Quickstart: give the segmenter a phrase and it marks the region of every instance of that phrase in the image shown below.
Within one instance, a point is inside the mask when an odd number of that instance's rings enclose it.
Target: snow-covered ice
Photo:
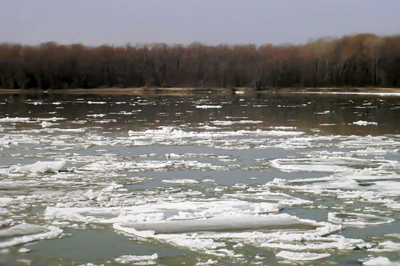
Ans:
[[[317,260],[329,257],[331,255],[328,253],[319,253],[301,252],[282,251],[278,253],[277,252],[276,257],[290,260],[299,261],[310,261]]]
[[[11,169],[11,171],[15,172],[24,173],[52,173],[56,172],[60,170],[66,165],[66,161],[59,161],[51,162],[39,161],[35,163],[30,165],[20,166],[16,166]]]

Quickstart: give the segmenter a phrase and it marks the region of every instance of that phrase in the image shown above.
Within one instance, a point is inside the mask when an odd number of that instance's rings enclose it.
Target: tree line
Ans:
[[[169,45],[162,43],[142,45],[131,45],[119,46],[105,45],[94,47],[80,44],[62,45],[52,42],[33,46],[7,43],[0,44],[0,87],[18,89],[56,89],[79,88],[120,87],[194,87],[198,88],[217,87],[227,88],[240,87],[252,87],[259,90],[271,88],[294,87],[400,87],[400,35],[381,37],[370,34],[358,34],[337,39],[325,38],[314,40],[302,45],[223,45],[211,46],[198,43],[187,45]]]

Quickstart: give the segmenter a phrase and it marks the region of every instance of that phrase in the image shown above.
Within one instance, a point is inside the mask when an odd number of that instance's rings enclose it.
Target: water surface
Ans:
[[[63,265],[92,263],[109,265],[121,263],[176,265],[274,265],[282,263],[321,265],[357,265],[377,257],[385,257],[392,261],[400,261],[400,225],[399,220],[400,202],[399,164],[400,132],[400,101],[398,97],[355,95],[264,94],[220,95],[199,92],[198,94],[169,96],[162,94],[128,95],[62,95],[42,94],[0,95],[0,264]],[[26,166],[38,162],[66,162],[59,170],[48,167],[46,171]]]

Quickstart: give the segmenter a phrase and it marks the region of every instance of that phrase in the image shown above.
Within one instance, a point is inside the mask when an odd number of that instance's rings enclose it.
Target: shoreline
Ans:
[[[312,94],[317,94],[358,95],[400,96],[400,88],[372,88],[368,87],[342,88],[335,87],[331,88],[284,88],[276,89],[256,90],[253,88],[242,87],[238,88],[195,88],[191,87],[185,88],[180,87],[172,88],[150,88],[145,87],[141,88],[99,88],[81,89],[83,88],[71,89],[41,90],[35,89],[0,89],[0,94],[117,94],[138,94],[155,93],[178,94],[208,93],[233,94],[250,94],[287,93]]]

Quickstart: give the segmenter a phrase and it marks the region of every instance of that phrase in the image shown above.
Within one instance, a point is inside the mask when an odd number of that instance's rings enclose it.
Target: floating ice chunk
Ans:
[[[270,128],[278,130],[293,130],[297,129],[297,127],[281,126],[272,126],[274,127],[270,127]]]
[[[191,179],[174,179],[170,180],[162,180],[163,183],[180,184],[195,184],[199,183],[198,181]]]
[[[0,254],[7,254],[11,251],[9,249],[0,249]]]
[[[305,134],[303,133],[305,132],[295,131],[288,131],[278,130],[264,131],[258,130],[254,132],[256,133],[257,131],[261,134],[259,135],[268,136],[297,136]]]
[[[313,202],[311,201],[305,200],[281,193],[275,193],[266,191],[264,192],[255,193],[249,194],[251,193],[224,194],[223,196],[226,197],[242,199],[251,200],[258,200],[270,202],[277,202],[280,204],[278,205],[286,206],[290,206],[307,204],[311,204]]]
[[[328,216],[328,220],[333,223],[347,225],[345,226],[363,227],[369,225],[378,225],[383,224],[390,223],[394,222],[394,219],[370,214],[348,213],[329,213]]]
[[[84,128],[49,128],[47,127],[52,125],[52,124],[48,122],[42,122],[41,124],[43,128],[44,129],[36,129],[24,130],[20,132],[32,134],[33,133],[43,133],[41,132],[48,133],[54,133],[58,132],[69,133],[82,133],[86,131],[86,129]]]
[[[112,182],[111,185],[110,185],[107,187],[103,189],[103,191],[108,192],[110,192],[124,187],[123,186],[123,185],[115,183],[117,182]]]
[[[25,248],[21,248],[17,251],[20,253],[26,253],[30,252],[30,249]]]
[[[317,251],[330,249],[345,250],[351,250],[370,247],[370,245],[366,244],[363,240],[359,239],[349,239],[342,236],[335,235],[322,237],[320,236],[327,235],[322,233],[323,231],[332,232],[332,230],[339,229],[329,226],[319,229],[315,232],[306,232],[302,234],[291,233],[284,232],[284,234],[275,239],[272,239],[260,245],[262,247],[287,250],[298,251],[316,250]]]
[[[46,218],[50,219],[53,218],[65,219],[77,222],[110,223],[124,223],[137,224],[145,222],[147,223],[151,222],[153,223],[180,220],[187,220],[202,219],[216,217],[238,217],[263,214],[264,213],[280,211],[279,205],[272,203],[254,203],[237,200],[210,200],[208,201],[194,201],[166,202],[126,207],[94,208],[65,208],[47,207],[45,213]]]
[[[367,188],[371,190],[375,190],[387,196],[400,196],[400,182],[394,181],[376,181],[368,187]]]
[[[96,101],[98,102],[94,101],[88,101],[87,104],[106,104],[106,102]]]
[[[14,118],[6,117],[4,118],[0,118],[0,122],[8,122],[12,123],[19,122],[30,122],[30,121],[32,122],[30,118],[24,118],[16,117]]]
[[[219,127],[209,126],[208,125],[204,125],[204,126],[199,127],[199,129],[210,130],[214,130],[219,129]]]
[[[82,133],[86,131],[86,129],[84,128],[79,128],[73,129],[67,128],[69,129],[65,128],[50,128],[52,129],[48,129],[45,131],[49,133],[60,132],[69,132],[69,133],[73,132],[78,133]]]
[[[59,228],[53,226],[47,227],[49,228],[27,224],[22,224],[0,231],[0,238],[5,238],[5,240],[0,242],[0,249],[7,248],[12,246],[19,245],[40,240],[54,238],[58,236],[64,231]]]
[[[150,145],[194,145],[209,146],[227,149],[249,149],[253,145],[257,145],[261,147],[260,143],[271,145],[271,143],[268,139],[262,137],[281,137],[298,136],[304,134],[304,132],[294,131],[272,130],[247,130],[225,131],[219,131],[215,132],[207,131],[185,131],[179,128],[173,127],[161,127],[155,130],[135,131],[127,131],[130,137],[129,140],[135,145],[143,146]],[[273,144],[275,147],[284,140],[275,140],[278,144]],[[297,143],[299,141],[295,140],[293,141]]]
[[[290,172],[297,171],[317,172],[340,173],[349,173],[350,175],[360,175],[381,173],[385,170],[390,169],[396,169],[398,166],[398,162],[393,160],[375,159],[356,158],[349,156],[344,156],[339,153],[334,154],[318,153],[314,152],[307,155],[307,158],[297,158],[275,159],[270,161],[270,166],[281,170]],[[364,169],[360,170],[360,167],[365,167]]]
[[[294,252],[286,251],[282,251],[278,253],[277,252],[276,257],[290,260],[299,261],[308,261],[317,260],[329,257],[331,255],[328,253],[320,253],[300,252]]]
[[[399,252],[400,250],[400,243],[398,243],[390,241],[386,241],[378,244],[378,247],[369,249],[369,251],[380,252]]]
[[[235,165],[214,165],[210,163],[204,163],[196,161],[181,160],[151,161],[152,160],[145,161],[141,161],[121,162],[117,160],[105,160],[101,161],[97,161],[85,166],[81,169],[93,171],[104,172],[120,170],[127,170],[131,172],[146,171],[164,171],[174,169],[180,169],[178,170],[187,169],[193,170],[202,169],[208,169],[221,171],[222,170],[226,170],[230,167],[238,167]]]
[[[365,149],[352,151],[351,153],[357,154],[360,155],[384,155],[388,153],[388,151],[381,148],[366,147],[368,148]],[[393,153],[396,153],[398,151],[393,151]]]
[[[332,112],[328,110],[327,111],[319,112],[315,112],[315,114],[321,115],[332,114]]]
[[[154,237],[155,233],[155,231],[139,231],[134,228],[129,227],[125,227],[119,224],[113,224],[113,228],[116,230],[140,237],[145,238],[149,238]]]
[[[143,238],[148,238],[212,255],[225,257],[226,256],[236,257],[234,252],[225,248],[226,244],[221,240],[227,240],[233,243],[244,243],[261,247],[283,248],[287,249],[288,247],[295,250],[320,250],[336,248],[337,249],[352,249],[363,246],[364,241],[358,240],[346,239],[340,236],[326,236],[342,228],[340,226],[324,223],[320,223],[310,220],[303,220],[296,217],[285,214],[279,215],[243,216],[214,218],[199,220],[190,220],[174,222],[138,224],[114,224],[114,229]],[[264,229],[261,231],[248,231],[245,229],[255,229],[257,228]],[[185,230],[181,230],[181,226],[186,226]],[[144,231],[136,230],[139,226]]]
[[[325,195],[334,195],[340,199],[352,200],[357,199],[368,202],[378,204],[384,204],[388,207],[395,210],[399,209],[400,205],[395,201],[387,197],[395,197],[400,196],[400,182],[394,181],[387,181],[380,176],[358,176],[357,174],[352,176],[333,176],[321,178],[315,178],[291,180],[287,181],[279,180],[275,180],[265,185],[270,186],[316,194]],[[386,178],[398,178],[398,175],[390,175]],[[364,179],[367,180],[372,180],[369,182],[359,182]]]
[[[161,237],[167,242],[178,246],[185,247],[195,250],[200,250],[215,249],[226,246],[224,243],[220,242],[216,242],[212,239],[191,238],[181,237],[175,237],[172,235],[165,235]]]
[[[219,109],[223,107],[220,105],[197,105],[196,108],[201,109]]]
[[[327,158],[316,158],[314,159],[275,159],[270,161],[271,167],[279,169],[286,172],[304,171],[315,172],[326,172],[330,173],[341,172],[349,172],[352,170],[346,165],[349,161],[343,159]]]
[[[165,154],[164,156],[169,159],[173,159],[182,158],[186,156],[182,154],[168,153],[170,154]]]
[[[235,248],[239,248],[245,246],[241,243],[239,243],[232,246]]]
[[[376,122],[370,122],[359,120],[360,121],[353,122],[352,125],[364,126],[371,125],[378,125],[378,123]]]
[[[10,214],[9,210],[5,208],[0,207],[0,217],[1,215]],[[1,221],[0,223],[1,225]]]
[[[141,256],[129,255],[124,255],[119,257],[115,259],[116,262],[124,264],[139,265],[154,265],[157,263],[154,261],[158,259],[158,254],[154,253],[156,254],[150,255]]]
[[[334,126],[337,124],[329,123],[321,123],[323,124],[319,124],[319,126]]]
[[[396,238],[400,239],[400,234],[388,234],[387,236]]]
[[[364,262],[363,265],[372,266],[382,266],[386,265],[391,266],[400,266],[400,261],[394,262],[390,261],[388,258],[384,257],[376,257],[378,258],[373,258],[369,260]]]
[[[226,126],[233,125],[233,121],[213,121],[212,123],[215,125],[222,126]]]
[[[35,163],[30,165],[12,167],[11,171],[15,172],[24,173],[50,173],[59,171],[62,167],[64,167],[66,163],[66,161],[45,162],[39,161]]]
[[[101,117],[99,118],[104,117],[108,114],[90,114],[86,116],[91,117],[95,117],[93,118]]]
[[[39,122],[42,121],[49,121],[54,122],[62,120],[66,120],[66,118],[60,117],[52,117],[50,118],[39,118],[35,119]]]
[[[198,266],[202,266],[213,265],[217,265],[218,263],[218,261],[210,259],[205,262],[199,262],[195,265]]]
[[[395,210],[400,210],[400,203],[394,202],[388,202],[386,205],[387,207]]]
[[[41,126],[44,128],[48,127],[52,125],[52,123],[44,121],[42,123],[41,121]]]
[[[23,235],[33,234],[47,231],[46,227],[30,224],[24,223],[26,224],[20,224],[6,229],[0,230],[0,238],[11,237]]]
[[[195,232],[214,231],[250,230],[251,229],[268,229],[272,230],[278,228],[282,229],[289,228],[296,226],[303,226],[307,224],[295,217],[275,215],[263,216],[249,216],[244,215],[240,216],[236,216],[233,220],[229,217],[218,217],[206,219],[176,221],[156,223],[130,224],[121,224],[126,228],[132,227],[139,231],[153,231],[157,234],[169,234]]]
[[[139,231],[134,228],[128,227],[123,226],[119,224],[114,224],[113,228],[122,232],[144,238],[151,238],[168,243],[173,245],[190,249],[196,251],[201,251],[205,252],[223,247],[226,247],[225,243],[220,242],[216,242],[212,239],[208,238],[199,238],[195,235],[191,236],[184,234],[157,234],[153,231]]]
[[[238,121],[215,121],[211,122],[215,125],[222,126],[227,126],[235,124],[259,124],[263,122],[264,121],[247,120],[240,120]]]
[[[9,197],[0,197],[0,206],[5,206],[12,201],[13,201],[13,198]],[[1,221],[0,224],[1,226]]]

